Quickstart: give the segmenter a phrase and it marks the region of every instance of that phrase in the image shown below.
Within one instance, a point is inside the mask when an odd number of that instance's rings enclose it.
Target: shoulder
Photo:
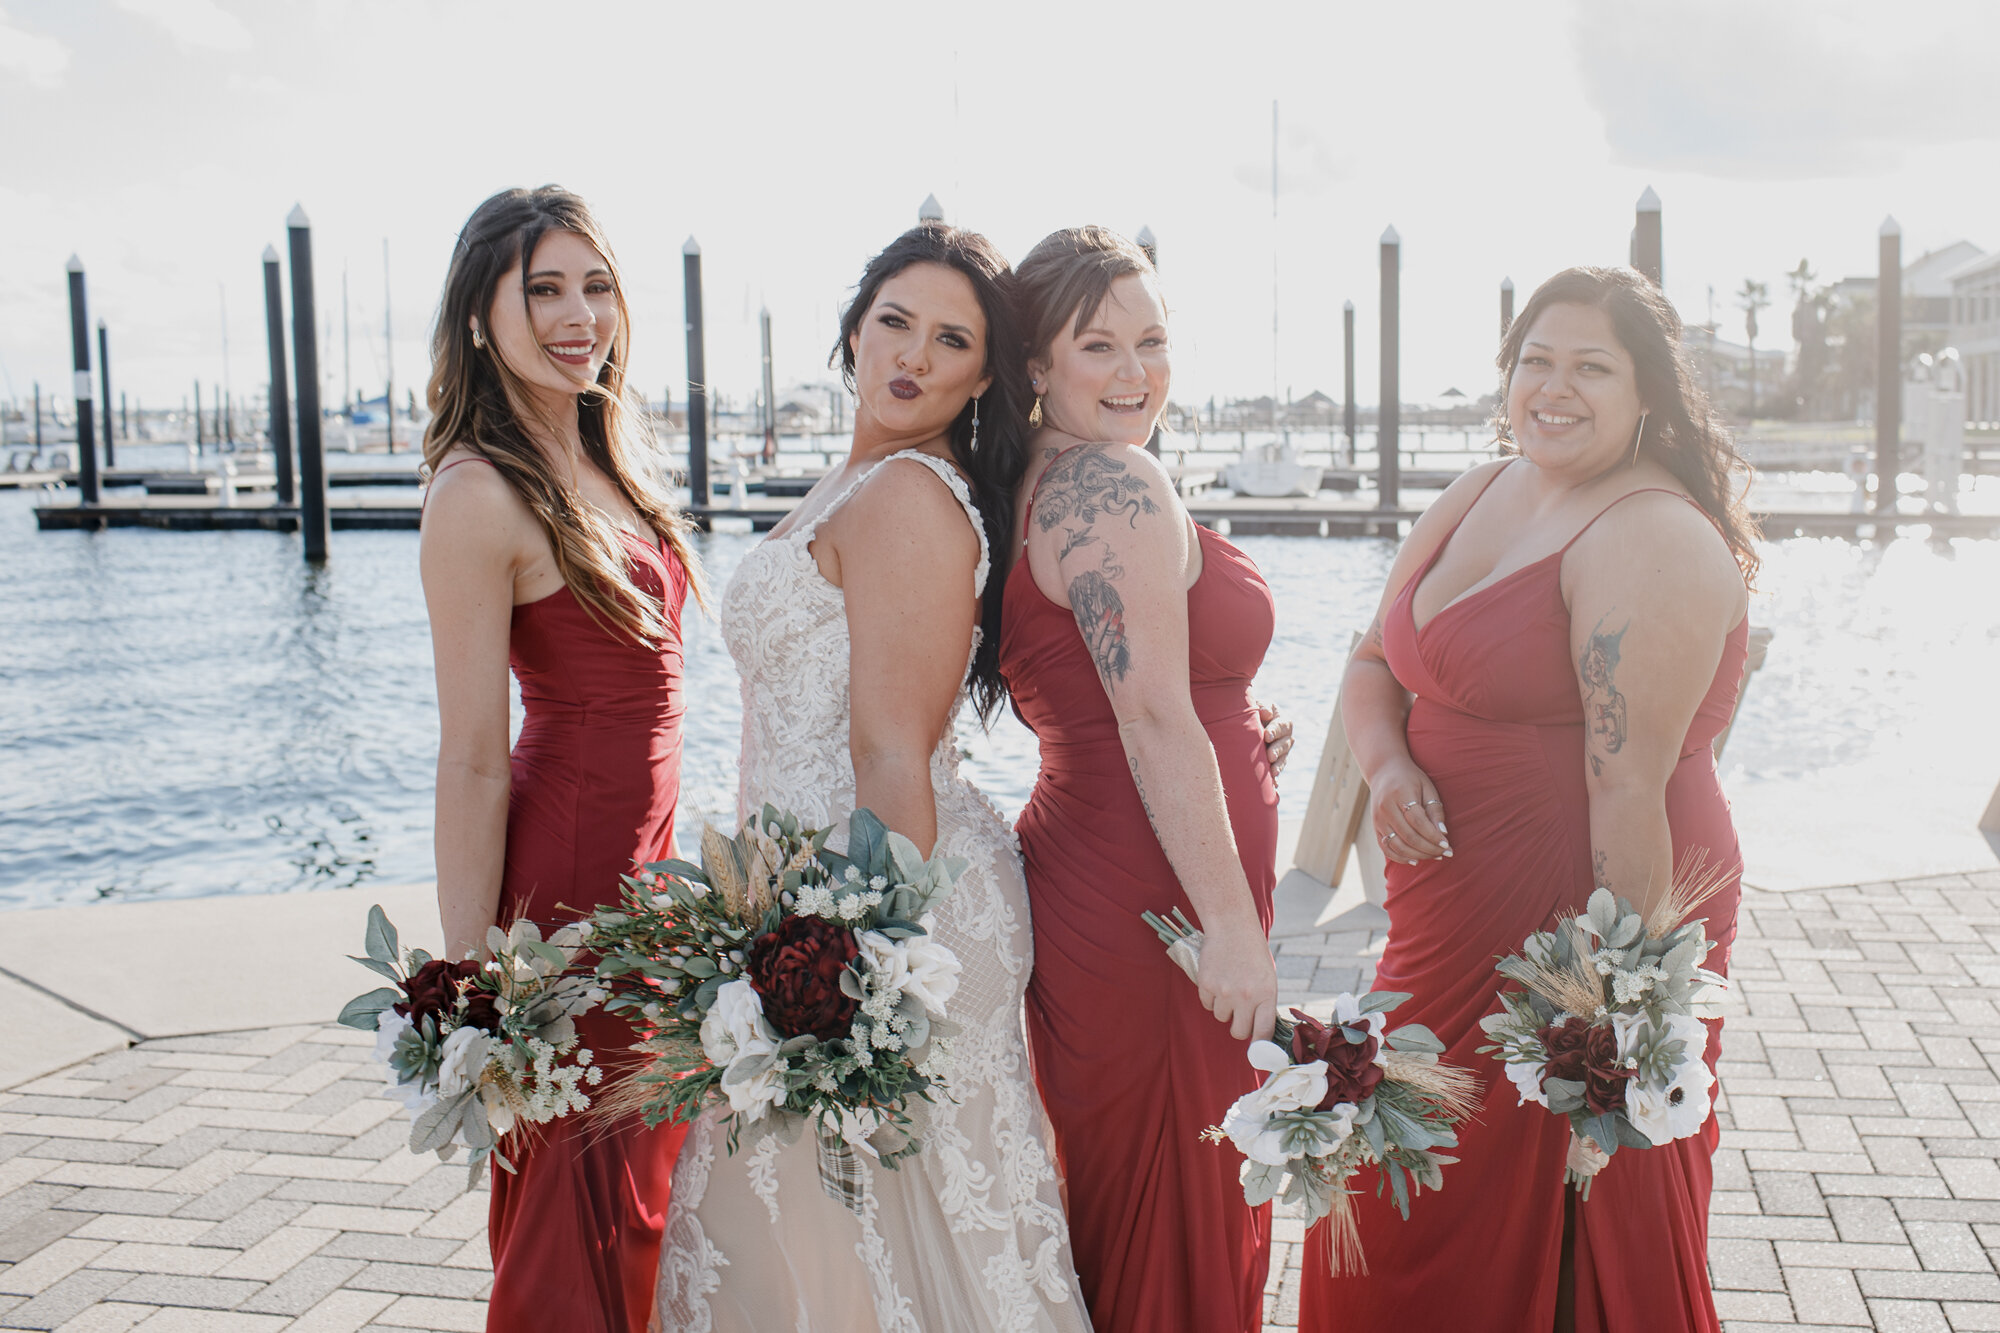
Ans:
[[[530,532],[539,530],[531,509],[498,469],[470,450],[456,449],[446,455],[425,492],[420,528],[433,546],[442,537],[455,547],[462,545],[484,551],[512,549]]]
[[[1431,548],[1437,545],[1445,533],[1459,522],[1513,460],[1509,457],[1484,462],[1468,469],[1453,480],[1439,496],[1413,523],[1403,549],[1427,557]]]
[[[1177,518],[1178,498],[1171,478],[1160,461],[1141,447],[1121,443],[1095,442],[1070,448],[1048,465],[1040,480],[1033,515],[1034,526],[1044,532],[1059,526],[1089,525],[1109,516],[1124,520],[1125,526],[1138,527],[1143,519],[1158,516]]]
[[[909,456],[893,457],[877,468],[833,517],[848,520],[841,526],[872,541],[893,531],[928,543],[962,541],[975,555],[979,537],[968,521],[972,516],[946,477],[930,464]],[[947,474],[959,476],[949,460],[937,459]]]
[[[1705,512],[1679,491],[1651,490],[1622,497],[1576,541],[1573,578],[1608,585],[1645,586],[1734,607],[1746,596],[1743,577],[1725,540]]]

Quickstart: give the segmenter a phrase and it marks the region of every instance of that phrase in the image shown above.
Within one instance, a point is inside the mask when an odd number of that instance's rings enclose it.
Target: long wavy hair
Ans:
[[[606,630],[639,643],[659,641],[668,630],[663,607],[632,581],[617,527],[571,485],[533,436],[560,433],[562,423],[547,419],[526,383],[504,361],[490,337],[482,349],[472,342],[471,323],[490,329],[489,313],[501,280],[510,269],[519,269],[526,309],[526,280],[536,247],[549,232],[570,231],[594,246],[610,273],[620,320],[595,385],[577,396],[576,421],[585,454],[684,563],[693,595],[705,605],[705,589],[689,537],[690,524],[665,488],[649,410],[625,387],[630,323],[622,279],[606,237],[582,198],[556,186],[502,191],[483,202],[464,225],[453,254],[432,339],[433,370],[426,392],[432,417],[422,442],[426,478],[450,449],[462,446],[492,464],[527,504],[549,540],[559,572],[579,605]]]
[[[1744,501],[1751,470],[1713,409],[1688,356],[1681,317],[1655,284],[1630,267],[1574,267],[1554,275],[1538,288],[1508,328],[1495,362],[1501,372],[1500,406],[1493,422],[1504,444],[1514,446],[1505,413],[1509,387],[1528,332],[1545,308],[1562,303],[1605,310],[1622,345],[1633,358],[1638,392],[1648,411],[1638,451],[1657,460],[1686,487],[1691,497],[1716,523],[1747,582],[1753,582],[1761,562],[1754,545],[1761,534]]]
[[[1025,364],[1018,353],[1023,343],[1015,322],[1012,271],[998,249],[979,233],[929,221],[907,231],[867,262],[853,296],[844,309],[829,364],[839,368],[850,391],[855,388],[855,336],[884,283],[915,263],[939,264],[961,274],[970,282],[987,325],[984,372],[992,380],[982,398],[968,400],[947,430],[953,460],[968,482],[985,530],[990,563],[982,598],[980,639],[972,662],[969,692],[983,722],[989,722],[1007,694],[998,661],[1003,593],[1010,564],[1014,491],[1024,471],[1027,455]]]

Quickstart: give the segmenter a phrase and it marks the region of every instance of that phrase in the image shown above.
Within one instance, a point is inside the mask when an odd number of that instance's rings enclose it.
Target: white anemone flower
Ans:
[[[1283,1112],[1313,1108],[1327,1093],[1326,1062],[1292,1065],[1286,1052],[1272,1042],[1260,1041],[1252,1044],[1248,1055],[1252,1064],[1272,1073],[1262,1086],[1238,1099],[1225,1114],[1221,1127],[1245,1158],[1265,1165],[1282,1166],[1287,1160],[1279,1132],[1269,1127],[1272,1117]]]
[[[1656,1146],[1696,1134],[1709,1117],[1714,1076],[1704,1059],[1708,1031],[1700,1020],[1685,1014],[1665,1014],[1666,1038],[1678,1038],[1685,1043],[1680,1062],[1664,1086],[1635,1080],[1627,1086],[1625,1113],[1631,1123]],[[1626,1057],[1642,1029],[1651,1029],[1644,1014],[1614,1017],[1620,1041],[1620,1058]]]
[[[725,1068],[739,1059],[774,1056],[781,1040],[762,1013],[761,999],[749,981],[740,979],[720,986],[713,1005],[701,1023],[700,1038],[704,1053],[715,1066]],[[746,1115],[753,1121],[761,1117],[765,1110],[784,1101],[785,1092],[780,1063],[774,1060],[770,1067],[751,1078],[721,1085],[733,1112]]]

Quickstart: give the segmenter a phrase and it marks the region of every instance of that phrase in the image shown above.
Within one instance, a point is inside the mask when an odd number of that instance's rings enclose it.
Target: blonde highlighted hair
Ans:
[[[668,629],[664,609],[633,582],[617,527],[577,491],[530,434],[528,421],[552,430],[557,423],[540,420],[531,394],[489,341],[483,349],[472,343],[472,321],[486,329],[498,285],[510,267],[519,269],[524,282],[537,245],[551,231],[571,231],[596,248],[610,274],[620,320],[595,386],[578,396],[577,421],[584,453],[685,565],[691,593],[705,606],[705,589],[689,537],[691,525],[666,488],[649,412],[626,388],[629,321],[624,289],[612,250],[589,208],[578,196],[553,185],[503,191],[480,204],[462,229],[450,264],[432,343],[433,369],[426,394],[432,416],[423,441],[424,473],[431,476],[450,449],[463,447],[493,465],[524,501],[544,530],[565,583],[580,606],[606,630],[638,642],[659,641]]]

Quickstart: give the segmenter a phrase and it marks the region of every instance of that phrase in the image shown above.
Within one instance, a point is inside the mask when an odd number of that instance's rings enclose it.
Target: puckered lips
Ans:
[[[888,386],[889,391],[897,400],[908,401],[914,400],[922,394],[923,390],[914,380],[906,375],[892,380]]]

